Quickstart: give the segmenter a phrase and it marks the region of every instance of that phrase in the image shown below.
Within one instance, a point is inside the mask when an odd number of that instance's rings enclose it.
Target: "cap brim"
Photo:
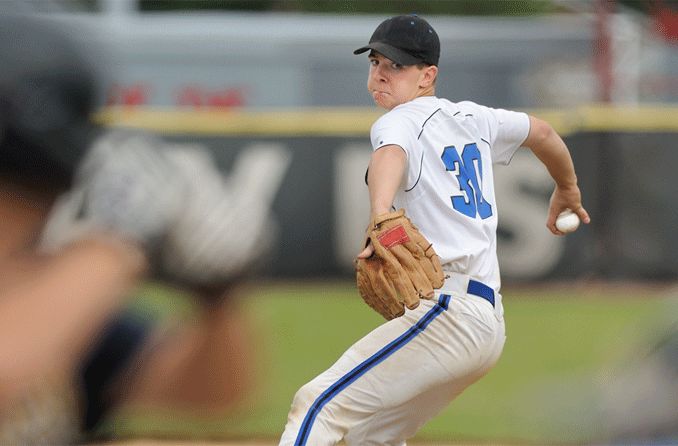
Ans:
[[[398,48],[382,42],[373,42],[365,46],[360,48],[352,52],[357,55],[361,54],[369,50],[373,50],[381,54],[394,62],[404,65],[415,65],[423,62],[423,60],[417,57],[413,56]]]

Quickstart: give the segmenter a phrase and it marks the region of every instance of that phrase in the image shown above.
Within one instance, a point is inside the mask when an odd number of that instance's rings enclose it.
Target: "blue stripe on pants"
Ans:
[[[318,397],[311,406],[302,423],[299,433],[295,442],[295,446],[302,446],[306,445],[312,426],[317,416],[322,409],[328,402],[361,376],[374,367],[386,359],[413,339],[420,333],[441,313],[448,308],[450,296],[442,294],[440,297],[437,304],[426,313],[416,324],[409,328],[406,332],[360,364],[333,384]]]

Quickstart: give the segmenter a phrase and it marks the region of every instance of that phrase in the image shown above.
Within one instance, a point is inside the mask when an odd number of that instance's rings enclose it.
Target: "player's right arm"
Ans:
[[[407,159],[406,153],[400,146],[391,144],[391,145],[384,146],[373,152],[370,160],[367,177],[371,210],[370,221],[373,221],[376,216],[390,212],[394,200],[397,192],[401,184],[406,167]],[[366,258],[372,255],[373,251],[373,247],[369,244],[358,256],[358,258]]]
[[[588,224],[591,219],[582,205],[581,197],[573,162],[566,144],[549,123],[530,115],[530,131],[522,146],[530,148],[540,161],[544,164],[555,183],[555,189],[551,199],[547,223],[549,230],[555,234],[562,234],[555,227],[555,220],[561,212],[568,208],[574,211],[584,223]]]
[[[99,329],[112,312],[123,304],[131,288],[135,286],[147,267],[147,258],[139,247],[116,237],[103,234],[78,241],[51,255],[35,257],[21,261],[7,262],[4,267],[16,270],[11,283],[7,283],[0,291],[0,356],[13,358],[0,364],[0,406],[11,401],[48,370],[59,376],[69,373],[71,364],[84,354]]]

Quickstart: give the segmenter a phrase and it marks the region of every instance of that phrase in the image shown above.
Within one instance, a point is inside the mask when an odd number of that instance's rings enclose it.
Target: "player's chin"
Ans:
[[[373,99],[376,105],[387,110],[391,110],[395,106],[394,102],[390,96],[384,93],[373,93]]]
[[[388,110],[389,110],[393,107],[390,107],[386,105],[382,102],[378,101],[375,100],[375,105],[376,105],[381,108]]]

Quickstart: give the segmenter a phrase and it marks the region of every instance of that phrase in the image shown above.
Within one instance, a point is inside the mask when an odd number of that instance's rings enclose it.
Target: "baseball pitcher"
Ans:
[[[493,180],[493,163],[508,164],[518,148],[526,146],[541,160],[555,181],[546,226],[556,235],[564,234],[556,226],[557,215],[569,208],[586,224],[590,219],[583,207],[573,165],[567,146],[548,123],[524,113],[490,108],[466,101],[457,103],[435,96],[440,46],[436,31],[424,20],[416,16],[397,16],[384,21],[375,30],[368,44],[356,50],[354,54],[368,53],[370,68],[366,87],[377,105],[389,111],[373,124],[370,137],[373,148],[367,178],[371,208],[370,222],[356,264],[358,289],[365,302],[388,320],[347,350],[334,365],[301,388],[294,397],[280,445],[334,445],[343,440],[349,445],[401,445],[470,385],[490,371],[499,358],[506,340],[496,247],[498,213]]]

